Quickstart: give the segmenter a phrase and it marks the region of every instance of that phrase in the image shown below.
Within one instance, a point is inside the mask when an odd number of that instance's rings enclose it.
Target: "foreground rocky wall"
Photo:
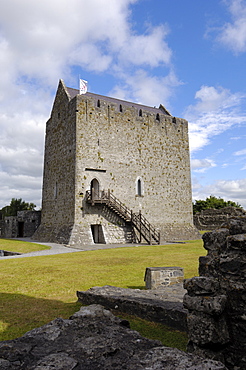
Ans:
[[[204,247],[207,251],[207,256],[199,259],[199,276],[185,281],[184,286],[188,292],[184,297],[184,306],[189,310],[187,321],[189,339],[188,350],[194,354],[201,355],[224,362],[229,369],[246,369],[246,217],[239,217],[231,219],[218,230],[204,234],[203,238],[204,242]]]
[[[160,370],[164,369],[173,370],[227,370],[222,363],[192,355],[173,348],[165,347],[158,341],[151,340],[141,337],[139,333],[130,329],[128,321],[119,319],[99,305],[93,305],[88,307],[83,307],[68,320],[56,319],[44,326],[26,333],[22,338],[0,342],[0,370],[47,370],[51,369],[60,370],[114,370],[121,369],[138,370]]]

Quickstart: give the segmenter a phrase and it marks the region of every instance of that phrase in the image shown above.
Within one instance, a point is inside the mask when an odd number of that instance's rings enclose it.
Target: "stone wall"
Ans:
[[[221,229],[204,234],[203,238],[204,242],[204,247],[207,251],[207,256],[199,258],[199,276],[185,281],[184,286],[188,292],[184,298],[184,305],[189,311],[187,322],[189,334],[189,341],[188,350],[196,354],[203,355],[210,358],[217,359],[225,363],[229,369],[246,369],[246,264],[246,217],[240,217],[228,220]]]
[[[17,216],[13,216],[5,217],[2,223],[2,228],[1,232],[3,237],[7,238],[28,237],[32,237],[35,232],[40,224],[41,218],[41,211],[33,211],[25,210],[23,211],[18,211]]]
[[[226,208],[218,209],[207,209],[197,213],[193,216],[194,224],[197,228],[199,230],[207,230],[209,231],[214,230],[220,227],[222,223],[227,222],[227,220],[231,217],[239,216],[243,216],[246,215],[246,211],[242,209],[233,207],[224,207]]]
[[[179,240],[199,237],[193,225],[188,134],[188,124],[186,120],[173,117],[162,106],[154,108],[89,93],[80,96],[78,90],[68,88],[60,81],[50,119],[47,121],[44,168],[42,211],[42,224],[35,236],[38,239],[66,243],[78,248],[84,244],[94,244],[90,225],[100,225],[104,231],[105,243],[115,243],[115,236],[111,237],[113,229],[119,227],[118,234],[125,235],[122,226],[108,220],[100,210],[96,213],[85,201],[85,192],[90,189],[92,181],[98,181],[99,191],[108,189],[129,208],[136,212],[140,211],[156,227],[160,229],[162,240]],[[117,239],[121,242],[121,237]]]

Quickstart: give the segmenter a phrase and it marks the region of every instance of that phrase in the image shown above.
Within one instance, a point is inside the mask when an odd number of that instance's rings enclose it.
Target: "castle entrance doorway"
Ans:
[[[103,232],[102,225],[98,224],[93,224],[95,225],[91,225],[91,229],[94,243],[105,244],[105,240]]]
[[[99,183],[97,179],[95,177],[91,182],[90,189],[91,193],[91,195],[93,190],[91,189],[95,189],[94,190],[94,194],[95,198],[99,198]]]

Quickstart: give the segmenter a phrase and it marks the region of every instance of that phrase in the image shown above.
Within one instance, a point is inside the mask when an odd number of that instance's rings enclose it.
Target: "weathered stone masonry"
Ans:
[[[135,212],[141,211],[151,224],[160,229],[162,240],[197,238],[196,230],[193,225],[192,212],[190,170],[188,135],[188,123],[183,119],[172,117],[163,106],[154,108],[89,93],[80,96],[78,90],[68,88],[60,81],[50,119],[47,121],[44,166],[42,217],[41,225],[34,238],[69,244],[74,247],[79,247],[84,244],[91,244],[95,242],[120,243],[128,241],[129,230],[120,217],[99,204],[92,208],[85,200],[85,193],[93,187],[97,187],[99,192],[109,189],[114,195]],[[96,233],[98,240],[94,240]]]
[[[208,252],[207,257],[200,257],[199,277],[195,277],[186,281],[184,285],[188,292],[184,298],[184,305],[189,311],[187,323],[189,334],[189,341],[188,350],[196,354],[222,361],[230,369],[246,369],[246,217],[237,217],[239,218],[231,219],[218,230],[209,233],[205,233],[203,237],[204,243],[204,247]]]

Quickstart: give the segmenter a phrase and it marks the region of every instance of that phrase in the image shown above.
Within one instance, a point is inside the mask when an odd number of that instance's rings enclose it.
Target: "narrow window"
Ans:
[[[99,107],[102,105],[100,104],[100,100],[98,100],[97,103],[97,107],[101,108]]]
[[[140,109],[139,112],[139,116],[142,117],[142,109]]]
[[[54,189],[54,198],[57,199],[57,195],[58,191],[57,186],[58,185],[56,181]]]
[[[120,103],[119,110],[121,112],[123,112],[122,105]]]
[[[156,120],[159,121],[160,121],[160,116],[158,112],[156,115]]]
[[[137,195],[140,196],[142,195],[142,186],[141,181],[142,180],[138,179],[137,184]]]
[[[139,196],[143,196],[144,194],[144,190],[143,181],[141,177],[138,177],[136,181],[136,195]]]

